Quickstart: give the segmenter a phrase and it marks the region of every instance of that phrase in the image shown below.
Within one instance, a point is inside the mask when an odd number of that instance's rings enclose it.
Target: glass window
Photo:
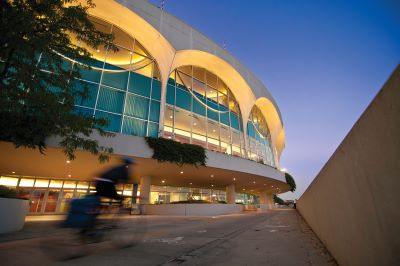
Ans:
[[[34,183],[34,179],[27,179],[23,178],[20,180],[19,187],[33,187]]]
[[[151,102],[150,113],[150,120],[154,122],[159,122],[160,108],[160,103],[156,101],[152,100]]]
[[[132,94],[128,94],[127,97],[125,109],[125,114],[131,116],[147,120],[148,114],[149,103],[149,99],[148,99],[138,96]]]
[[[128,90],[133,93],[148,97],[150,97],[150,93],[151,79],[145,76],[132,72],[130,74],[129,81],[129,85]]]
[[[147,131],[146,124],[147,124],[145,121],[133,118],[128,117],[124,117],[124,121],[123,126],[122,133],[129,135],[141,136],[142,137],[146,136],[146,129]]]
[[[97,96],[98,88],[99,85],[79,80],[74,80],[74,85],[76,90],[80,92],[84,92],[85,88],[87,89],[87,96],[89,97],[83,98],[79,96],[75,98],[75,103],[77,105],[93,108],[95,107],[96,100]]]
[[[235,129],[239,130],[239,119],[237,115],[231,112],[230,115],[231,123],[231,127],[235,128]]]
[[[65,181],[63,186],[64,190],[65,188],[70,189],[75,189],[76,187],[76,181]]]
[[[98,83],[100,82],[101,74],[101,70],[97,69],[93,69],[89,70],[89,69],[83,66],[76,64],[74,66],[78,68],[80,73],[80,77],[85,80]],[[102,62],[101,65],[101,69],[103,65],[103,63]]]
[[[189,92],[178,88],[176,88],[176,106],[187,110],[191,110],[191,105],[192,97]]]
[[[191,130],[192,116],[190,112],[180,109],[179,110],[175,110],[175,128],[183,130],[190,132]]]
[[[202,68],[194,66],[193,69],[193,77],[200,81],[204,82],[205,84],[205,70]]]
[[[49,184],[49,180],[43,179],[36,179],[34,186],[35,187],[45,187],[47,188]]]
[[[193,84],[192,91],[197,93],[198,95],[205,96],[206,94],[206,85],[203,83],[195,79],[193,79]]]
[[[151,123],[151,122],[147,125],[149,126],[148,131],[148,136],[151,137],[157,138],[158,136],[159,124],[157,123]]]
[[[116,88],[123,90],[126,90],[128,79],[128,71],[121,70],[123,71],[119,72],[108,72],[104,71],[102,80],[102,84]]]
[[[206,120],[204,117],[193,115],[192,124],[192,132],[202,135],[206,136]]]
[[[175,87],[169,84],[167,86],[166,103],[173,105],[175,104]]]
[[[114,38],[113,42],[118,45],[130,50],[134,49],[133,48],[133,44],[134,40],[126,33],[117,27],[115,26],[113,26],[112,33],[113,31]]]
[[[9,186],[17,186],[18,182],[18,178],[10,177],[1,176],[0,179],[0,185]]]
[[[208,85],[214,88],[217,88],[217,76],[212,73],[208,71],[206,71],[206,79],[207,85]]]
[[[172,107],[166,106],[165,110],[165,114],[164,125],[166,126],[173,127],[173,124],[174,112]]]
[[[161,82],[157,80],[153,79],[152,88],[152,96],[151,94],[152,99],[159,100],[160,102],[161,96]]]
[[[121,123],[121,119],[122,119],[121,115],[117,115],[99,111],[96,111],[95,118],[102,118],[108,120],[109,124],[106,126],[102,128],[105,130],[114,132],[118,132],[120,131]]]
[[[205,116],[206,116],[206,107],[202,104],[198,98],[193,98],[193,112],[200,115]]]
[[[122,114],[125,94],[123,92],[101,86],[98,99],[97,108],[103,110],[111,112],[116,113]]]
[[[61,180],[50,180],[50,184],[49,187],[52,188],[62,188],[63,184],[63,181]]]

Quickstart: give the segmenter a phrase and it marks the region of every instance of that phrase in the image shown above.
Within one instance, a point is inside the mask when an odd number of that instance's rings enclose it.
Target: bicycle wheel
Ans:
[[[113,246],[118,248],[122,248],[131,247],[140,244],[143,240],[146,234],[147,230],[147,220],[146,216],[142,215],[116,215],[112,220],[113,227],[108,232],[110,241]]]

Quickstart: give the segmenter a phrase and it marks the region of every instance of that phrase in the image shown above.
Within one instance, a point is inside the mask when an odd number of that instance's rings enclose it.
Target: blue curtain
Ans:
[[[158,134],[159,124],[155,123],[151,123],[151,121],[148,126],[149,126],[148,132],[148,136],[151,137],[157,138],[158,136]]]
[[[98,89],[99,85],[91,83],[78,80],[74,80],[75,91],[76,90],[80,92],[84,92],[85,85],[88,90],[88,98],[83,99],[82,97],[76,97],[75,102],[76,105],[79,105],[94,108],[95,106]]]
[[[115,73],[109,72],[103,72],[102,84],[116,88],[123,90],[126,90],[128,79],[128,72],[119,72]]]
[[[166,103],[173,105],[175,105],[175,87],[169,84],[167,86]]]
[[[183,89],[176,88],[176,106],[177,106],[184,109],[191,111],[191,104],[192,98],[191,94],[187,91],[181,90]]]
[[[151,94],[152,99],[155,99],[160,101],[161,99],[161,82],[155,79],[153,79],[152,88],[152,96]]]
[[[231,127],[236,129],[239,130],[239,119],[237,115],[231,112],[230,114],[231,122]]]
[[[156,101],[152,100],[151,102],[150,113],[150,121],[157,122],[159,122],[160,108],[160,103]]]

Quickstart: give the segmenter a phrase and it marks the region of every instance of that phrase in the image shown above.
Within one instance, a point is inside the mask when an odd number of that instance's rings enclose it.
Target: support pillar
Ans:
[[[236,185],[232,184],[226,187],[226,199],[228,204],[235,204],[235,197],[236,195],[235,190],[235,186]]]
[[[151,181],[151,177],[147,176],[140,178],[140,196],[139,200],[140,204],[148,204],[150,199],[150,193]]]
[[[268,209],[272,209],[274,206],[273,198],[273,194],[267,193],[266,191],[262,191],[260,194],[260,209],[263,210]]]

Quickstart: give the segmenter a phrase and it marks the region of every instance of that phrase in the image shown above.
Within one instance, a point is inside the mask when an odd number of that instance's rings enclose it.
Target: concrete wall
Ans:
[[[0,198],[0,234],[13,232],[21,230],[23,228],[26,215],[28,211],[29,205],[29,201],[27,200],[7,198]]]
[[[157,215],[166,215],[189,216],[205,216],[222,215],[243,212],[243,205],[237,204],[166,204],[154,205],[148,204],[150,205],[143,205],[142,210],[144,214]]]
[[[299,200],[297,206],[300,213],[332,254],[340,265],[400,265],[400,209],[399,205],[400,171],[400,65],[395,71],[328,161],[316,178]]]

